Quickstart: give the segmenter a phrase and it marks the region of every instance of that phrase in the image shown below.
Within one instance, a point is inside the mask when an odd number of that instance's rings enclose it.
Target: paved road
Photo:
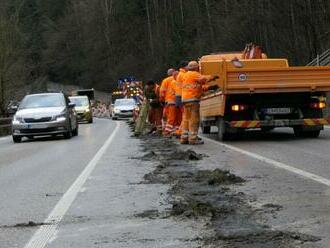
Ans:
[[[138,141],[130,138],[127,126],[123,123],[106,120],[98,120],[92,125],[81,125],[79,136],[70,140],[41,138],[34,141],[26,141],[20,144],[13,144],[10,138],[0,138],[0,248],[45,247],[41,245],[26,246],[30,240],[44,243],[51,248],[80,247],[162,247],[194,247],[195,244],[180,243],[197,236],[195,223],[185,222],[176,222],[170,219],[137,219],[133,216],[148,210],[169,208],[164,197],[168,189],[167,185],[149,185],[139,184],[144,175],[153,169],[152,165],[145,162],[132,161],[128,157],[139,154]],[[203,169],[213,166],[228,169],[247,179],[247,183],[237,187],[237,191],[243,191],[249,198],[252,206],[257,207],[270,203],[283,206],[282,210],[266,222],[275,229],[294,231],[320,236],[323,240],[317,243],[317,247],[329,247],[330,239],[330,129],[326,129],[318,139],[296,139],[290,129],[282,129],[266,134],[251,132],[237,140],[224,144],[214,141],[215,135],[210,135],[204,146],[194,147],[198,152],[209,154],[199,165]],[[23,227],[19,225],[30,222],[43,223],[52,212],[49,225],[38,227]]]
[[[60,138],[56,140],[43,138],[32,141],[26,141],[20,144],[14,144],[10,138],[0,138],[0,147],[0,222],[2,227],[0,230],[0,247],[23,247],[36,229],[30,228],[8,228],[20,223],[26,223],[30,221],[37,222],[43,222],[57,202],[83,170],[115,128],[115,124],[101,120],[92,125],[80,125],[80,136],[67,140]]]
[[[329,247],[330,239],[330,147],[330,129],[326,128],[318,139],[296,139],[291,129],[284,128],[268,133],[262,133],[254,131],[245,134],[236,140],[223,143],[217,142],[215,134],[208,135],[205,146],[197,148],[201,152],[209,154],[210,158],[203,162],[202,167],[207,168],[216,157],[219,167],[227,168],[249,180],[245,186],[238,188],[251,197],[251,205],[258,206],[269,203],[284,206],[277,217],[269,221],[274,228],[303,232],[322,237],[322,241],[316,244],[320,247]]]
[[[160,205],[168,189],[167,185],[154,185],[140,184],[144,175],[153,169],[152,165],[128,158],[141,155],[137,139],[130,138],[130,132],[125,122],[115,122],[108,120],[97,120],[91,125],[80,125],[80,135],[69,140],[40,138],[33,141],[26,140],[20,144],[14,144],[9,137],[0,138],[0,248],[38,248],[49,247],[53,248],[110,247],[160,247],[165,244],[169,247],[196,247],[186,241],[197,235],[192,229],[193,223],[183,222],[179,224],[171,220],[146,219],[136,218],[135,215],[147,211],[170,207],[165,201]],[[40,226],[21,226],[31,221],[48,224]]]

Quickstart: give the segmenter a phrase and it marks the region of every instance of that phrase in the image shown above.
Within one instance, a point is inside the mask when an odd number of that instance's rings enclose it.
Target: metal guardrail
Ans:
[[[0,128],[4,128],[12,126],[11,125],[12,118],[0,118]]]
[[[330,49],[327,50],[320,55],[317,55],[317,57],[309,63],[308,62],[307,66],[326,66],[330,65]]]
[[[3,136],[10,135],[11,133],[11,124],[12,118],[0,118],[0,137]]]

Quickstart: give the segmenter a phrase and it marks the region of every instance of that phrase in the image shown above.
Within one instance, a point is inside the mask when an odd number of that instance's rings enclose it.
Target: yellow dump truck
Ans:
[[[330,67],[293,67],[289,66],[287,59],[268,59],[264,53],[261,59],[242,59],[242,53],[228,53],[203,56],[200,60],[200,67],[203,75],[219,75],[219,79],[215,83],[219,86],[219,90],[212,92],[207,92],[201,101],[201,124],[203,133],[209,133],[212,126],[218,126],[218,140],[224,140],[241,131],[258,128],[265,131],[269,131],[277,127],[292,127],[296,136],[311,137],[318,137],[324,125],[329,124],[330,119],[324,118],[323,111],[326,107],[326,93],[330,91]]]

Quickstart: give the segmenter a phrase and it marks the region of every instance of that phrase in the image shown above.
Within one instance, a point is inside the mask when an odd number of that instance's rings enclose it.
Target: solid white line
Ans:
[[[202,138],[212,143],[217,145],[226,147],[227,148],[245,155],[260,161],[271,165],[278,168],[283,169],[303,177],[317,182],[324,185],[329,186],[330,186],[330,180],[315,174],[302,170],[286,164],[267,158],[255,153],[250,152],[228,144],[218,142],[214,140],[204,137]]]
[[[56,232],[58,226],[60,222],[70,207],[86,181],[92,172],[95,168],[97,164],[104,154],[112,142],[120,127],[120,122],[116,122],[116,127],[111,135],[100,149],[93,158],[88,164],[83,171],[67,191],[63,196],[49,215],[44,222],[46,225],[41,226],[36,232],[30,240],[24,247],[27,248],[44,248]]]

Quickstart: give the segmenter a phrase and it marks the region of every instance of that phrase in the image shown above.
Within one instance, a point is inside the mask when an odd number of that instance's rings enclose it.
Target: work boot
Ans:
[[[200,145],[204,144],[204,141],[201,139],[195,139],[197,140],[193,140],[189,141],[189,145]]]

